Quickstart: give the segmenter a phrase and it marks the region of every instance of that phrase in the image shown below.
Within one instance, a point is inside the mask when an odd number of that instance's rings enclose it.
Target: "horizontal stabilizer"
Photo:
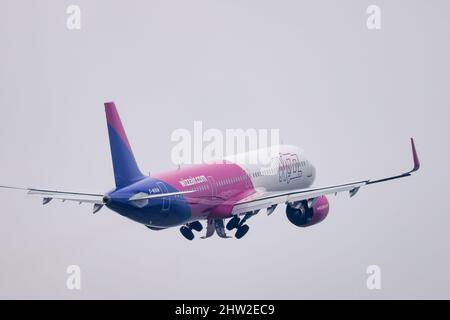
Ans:
[[[161,198],[171,196],[187,194],[194,192],[196,192],[194,190],[190,190],[188,191],[184,191],[167,193],[153,194],[149,195],[144,193],[139,193],[129,198],[129,201],[135,201],[146,200],[150,199]]]

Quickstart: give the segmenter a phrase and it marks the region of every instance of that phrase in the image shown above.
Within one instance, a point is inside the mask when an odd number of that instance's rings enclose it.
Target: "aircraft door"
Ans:
[[[217,184],[215,180],[212,176],[208,176],[209,188],[210,188],[211,200],[214,200],[217,196],[218,192],[217,188]]]

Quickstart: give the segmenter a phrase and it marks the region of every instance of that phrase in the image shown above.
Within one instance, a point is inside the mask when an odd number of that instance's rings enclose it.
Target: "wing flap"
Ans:
[[[87,194],[85,195],[66,193],[60,193],[42,192],[33,190],[29,190],[27,194],[33,196],[37,196],[46,199],[54,199],[66,201],[72,201],[81,203],[102,204],[103,204],[103,199],[102,201],[103,196],[95,196]]]
[[[233,215],[237,215],[252,211],[268,208],[276,204],[295,202],[309,199],[319,197],[319,196],[349,191],[349,192],[367,184],[368,181],[358,181],[360,182],[348,183],[346,184],[319,188],[295,190],[284,193],[268,193],[251,196],[242,200],[235,204],[232,211]]]

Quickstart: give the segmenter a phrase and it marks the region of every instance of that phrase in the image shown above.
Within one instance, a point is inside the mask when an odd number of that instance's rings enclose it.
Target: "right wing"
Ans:
[[[232,212],[233,215],[238,215],[257,210],[269,208],[275,205],[283,203],[291,203],[306,200],[312,200],[323,195],[336,194],[340,192],[348,191],[351,197],[357,193],[361,187],[409,176],[420,168],[420,164],[413,139],[411,137],[411,146],[414,164],[413,169],[402,174],[374,180],[365,180],[341,184],[323,187],[294,190],[283,192],[279,192],[257,193],[248,197],[243,199],[234,205]],[[310,205],[313,203],[307,203]]]

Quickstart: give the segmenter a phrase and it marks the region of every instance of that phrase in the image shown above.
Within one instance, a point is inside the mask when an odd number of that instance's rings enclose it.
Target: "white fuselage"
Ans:
[[[307,188],[311,186],[315,179],[315,168],[311,162],[307,159],[301,149],[297,147],[289,145],[280,145],[256,150],[227,157],[226,160],[230,161],[240,166],[250,177],[256,191],[283,191],[297,189]]]

